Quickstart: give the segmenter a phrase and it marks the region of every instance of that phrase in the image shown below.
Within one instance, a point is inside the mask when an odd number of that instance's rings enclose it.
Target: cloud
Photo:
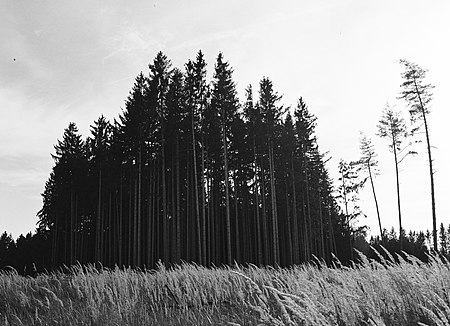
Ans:
[[[109,37],[107,43],[108,43],[107,47],[110,52],[103,58],[102,62],[103,64],[109,59],[119,54],[128,54],[134,52],[144,52],[151,48],[154,42],[153,40],[149,39],[134,26],[125,26],[116,34]]]
[[[48,166],[49,156],[44,157],[44,155],[33,155],[25,154],[20,156],[2,156],[0,159],[0,178],[2,184],[8,186],[11,190],[15,189],[22,190],[29,187],[34,188],[37,186],[42,187],[42,179],[45,179],[48,175]]]

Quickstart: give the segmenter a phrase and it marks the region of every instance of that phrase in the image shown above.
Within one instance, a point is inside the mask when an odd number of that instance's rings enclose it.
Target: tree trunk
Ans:
[[[264,256],[264,265],[270,264],[269,263],[269,247],[268,234],[267,215],[266,210],[265,181],[263,161],[263,157],[261,154],[261,180],[260,185],[261,189],[262,205],[262,222],[263,236],[264,250],[263,248]]]
[[[428,127],[425,110],[416,81],[414,81],[416,92],[418,96],[420,102],[421,110],[424,122],[426,136],[428,155],[429,168],[430,180],[431,189],[432,211],[433,233],[433,248],[435,252],[438,252],[437,239],[437,224],[436,220],[435,197],[434,180],[433,163],[431,153],[431,149],[429,133]]]
[[[53,231],[52,246],[52,267],[56,267],[59,262],[58,257],[58,223],[59,219],[58,217],[58,213],[56,213],[55,218],[55,223]]]
[[[100,253],[100,251],[101,245],[100,247],[101,239],[101,213],[102,191],[102,172],[101,167],[99,171],[98,184],[98,205],[97,209],[96,230],[96,239],[95,258],[96,262],[98,262],[102,260]]]
[[[238,262],[239,263],[241,258],[240,253],[241,248],[240,243],[239,221],[238,197],[238,189],[237,178],[238,177],[234,176],[235,196],[234,200],[235,212],[235,243],[236,247],[235,256],[236,262]]]
[[[129,197],[128,222],[128,249],[127,247],[128,255],[127,260],[128,266],[132,266],[132,257],[133,237],[133,233],[132,212],[133,214],[132,205],[133,201],[132,200],[132,179],[131,181],[132,176],[131,169],[131,165],[130,167],[129,183],[128,192]]]
[[[206,197],[205,190],[205,158],[204,143],[203,134],[202,132],[201,143],[201,180],[201,196],[202,218],[201,222],[202,236],[202,263],[203,265],[208,266],[207,255],[207,250],[206,221],[207,217],[206,216],[206,209],[205,204],[206,206],[205,195]]]
[[[378,203],[375,191],[374,183],[371,170],[370,163],[369,161],[368,164],[368,169],[370,181],[375,203],[378,220],[379,223],[380,235],[382,241],[384,244],[384,236],[382,227]]]
[[[310,200],[309,181],[308,165],[306,159],[306,154],[304,158],[305,176],[305,180],[306,200],[307,222],[307,227],[306,231],[308,235],[308,240],[307,255],[306,259],[309,260],[311,259],[312,247],[312,237],[311,216]]]
[[[162,233],[163,239],[163,259],[164,263],[168,263],[169,259],[168,260],[169,254],[168,256],[169,246],[169,241],[167,229],[168,229],[167,222],[167,205],[166,182],[166,175],[165,152],[165,125],[164,121],[161,121],[161,167],[162,189],[162,221],[163,235]]]
[[[346,187],[345,183],[345,179],[343,173],[342,171],[341,176],[343,184],[343,192],[345,208],[346,217],[349,230],[349,239],[350,255],[350,259],[353,260],[353,250],[352,237],[350,227],[350,221],[348,211],[348,204]]]
[[[194,201],[195,213],[197,233],[197,258],[199,262],[201,262],[202,256],[201,225],[199,207],[198,183],[197,163],[196,140],[195,136],[194,115],[194,107],[192,107],[191,112],[191,125],[192,145],[193,161],[194,183],[193,187],[194,189],[194,197],[195,195]]]
[[[137,193],[138,191],[137,198],[138,196],[137,207],[137,223],[136,228],[137,232],[137,236],[136,243],[137,241],[136,259],[136,263],[138,267],[141,267],[141,256],[142,256],[141,252],[142,244],[141,236],[142,230],[141,232],[142,218],[141,210],[142,208],[142,175],[142,147],[140,144],[139,148],[138,167],[138,186]]]
[[[291,155],[291,182],[292,186],[293,208],[292,216],[293,220],[293,263],[297,265],[300,261],[299,246],[299,229],[298,224],[297,203],[297,199],[295,183],[294,159],[294,158],[292,154]]]
[[[111,267],[115,266],[114,265],[113,256],[113,232],[114,228],[113,227],[114,225],[112,219],[112,200],[111,193],[109,193],[109,199],[108,204],[109,202],[108,217],[109,222],[108,233],[108,260],[108,265]]]
[[[271,138],[269,141],[269,167],[271,190],[271,198],[272,220],[272,227],[273,249],[273,264],[276,266],[280,264],[279,253],[278,227],[277,205],[276,198],[276,186],[274,174],[273,146]]]
[[[261,265],[263,262],[263,255],[261,235],[261,224],[259,211],[258,178],[257,158],[256,149],[256,145],[255,134],[253,137],[254,171],[254,185],[253,189],[255,198],[255,207],[256,229],[256,237],[257,241],[256,245],[257,255],[257,265]]]
[[[180,220],[181,216],[180,205],[180,168],[179,145],[179,137],[177,134],[176,143],[176,262],[179,263],[181,258],[181,235]]]
[[[287,230],[287,238],[286,242],[287,252],[287,261],[286,265],[292,265],[293,263],[293,256],[292,235],[291,222],[290,205],[289,196],[288,177],[288,173],[286,173],[285,184],[285,201],[286,217],[286,221],[285,225]]]
[[[138,180],[135,179],[134,186],[134,198],[133,219],[133,238],[132,265],[135,266],[137,265],[137,251],[138,245],[137,241],[138,237],[138,228],[137,224],[138,216],[137,211],[138,213]]]
[[[120,176],[120,189],[119,210],[119,259],[118,257],[119,263],[119,267],[123,267],[123,253],[124,247],[122,242],[123,240],[123,183],[122,176]]]
[[[396,179],[397,193],[397,204],[398,208],[399,228],[399,236],[400,250],[404,249],[403,248],[403,232],[401,214],[400,193],[399,173],[398,166],[397,151],[395,137],[394,133],[392,133],[393,145],[393,150],[395,162]]]
[[[320,248],[321,258],[325,258],[325,250],[324,239],[323,220],[322,210],[321,197],[321,193],[320,188],[319,186],[318,193],[318,198],[319,212],[319,216],[320,234],[320,238],[319,236],[320,242]]]
[[[74,212],[74,193],[73,189],[71,189],[71,193],[70,210],[70,265],[74,265],[74,253],[75,247],[74,242],[75,244],[74,235],[75,231],[74,228],[75,224],[74,219],[75,221]]]
[[[230,215],[229,192],[229,183],[228,160],[228,152],[226,134],[226,127],[224,114],[225,114],[223,107],[222,109],[222,115],[223,119],[222,124],[222,135],[223,157],[224,169],[225,191],[226,217],[225,216],[226,227],[226,253],[227,257],[226,260],[229,266],[232,264],[231,241],[231,234]]]

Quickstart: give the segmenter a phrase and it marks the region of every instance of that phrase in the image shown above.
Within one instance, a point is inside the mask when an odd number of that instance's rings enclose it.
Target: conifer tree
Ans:
[[[148,109],[148,96],[147,81],[142,72],[136,78],[135,83],[126,102],[125,109],[120,116],[120,125],[119,129],[121,146],[120,150],[123,154],[123,162],[125,170],[127,185],[127,190],[125,194],[128,198],[127,206],[128,206],[126,225],[128,233],[127,240],[127,260],[129,264],[136,265],[140,259],[140,255],[141,243],[137,240],[141,233],[142,195],[142,169],[146,144],[150,144],[151,148],[146,150],[154,150],[156,143],[156,133],[154,125],[155,117],[155,112]]]
[[[230,200],[230,186],[229,163],[229,149],[230,145],[229,140],[230,139],[231,127],[237,115],[238,104],[237,94],[235,89],[235,85],[232,79],[232,73],[233,71],[228,62],[224,61],[222,53],[219,53],[216,61],[212,93],[211,106],[216,112],[219,121],[221,137],[221,150],[223,163],[224,183],[225,192],[224,197],[225,205],[226,255],[226,260],[228,264],[232,264],[231,223]]]
[[[370,181],[372,192],[374,199],[378,220],[381,240],[384,238],[379,209],[378,203],[375,190],[374,182],[374,178],[378,173],[378,162],[376,159],[377,156],[370,138],[363,134],[360,140],[360,146],[361,158],[357,161],[351,163],[358,165],[359,169],[368,173],[368,178]],[[367,178],[366,177],[363,181],[364,184],[366,182]]]
[[[399,112],[394,112],[392,108],[388,104],[383,111],[382,117],[379,122],[378,129],[378,135],[383,138],[387,138],[389,141],[389,147],[392,151],[394,155],[394,159],[396,175],[397,197],[397,201],[399,225],[399,236],[400,246],[402,249],[402,241],[404,234],[402,226],[401,206],[400,197],[399,167],[400,161],[398,155],[401,148],[402,142],[407,135],[405,122],[400,116]]]
[[[407,103],[409,107],[409,111],[412,122],[423,121],[423,126],[425,130],[428,157],[431,192],[431,197],[433,232],[433,246],[435,251],[437,251],[437,236],[436,219],[435,196],[434,178],[433,161],[431,151],[431,145],[429,127],[429,122],[426,120],[430,112],[429,105],[432,99],[432,93],[433,85],[425,83],[426,74],[427,70],[425,70],[416,64],[403,59],[399,62],[404,66],[405,70],[402,74],[403,82],[401,85],[402,89],[400,98],[404,99]],[[414,128],[414,131],[420,130],[421,126]]]
[[[167,132],[169,145],[168,147],[171,151],[172,166],[171,168],[172,190],[172,207],[171,216],[175,219],[173,234],[172,247],[174,248],[173,255],[173,262],[179,262],[181,258],[181,226],[182,210],[181,206],[182,196],[182,180],[183,180],[181,163],[182,159],[180,146],[181,147],[183,143],[183,121],[186,115],[185,108],[183,101],[183,74],[179,69],[175,68],[172,73],[167,96],[168,117],[167,118]]]
[[[359,216],[363,214],[358,204],[359,199],[357,195],[362,187],[363,183],[360,178],[355,165],[341,159],[339,163],[339,172],[340,176],[339,179],[340,184],[337,189],[339,193],[338,197],[344,205],[344,215],[345,217],[344,226],[347,230],[350,243],[350,256],[353,261],[353,249],[354,231],[353,224]]]
[[[105,266],[124,265],[153,268],[159,259],[165,263],[185,261],[195,261],[204,265],[238,262],[287,266],[311,259],[313,255],[330,261],[332,252],[345,257],[341,242],[350,233],[332,195],[333,189],[325,167],[325,155],[320,153],[314,131],[316,120],[300,97],[293,119],[279,103],[281,97],[274,91],[270,78],[260,80],[258,99],[254,104],[251,86],[247,89],[245,102],[241,111],[232,75],[233,71],[222,55],[218,54],[211,86],[206,82],[206,64],[201,50],[195,60],[187,62],[184,73],[171,67],[170,60],[160,51],[150,65],[148,78],[141,72],[137,77],[118,120],[110,123],[102,116],[91,125],[91,134],[84,143],[74,123],[70,124],[55,148],[55,165],[45,186],[42,209],[38,213],[40,236],[50,238],[52,266],[99,261]],[[19,243],[24,249],[30,240],[24,237]]]
[[[297,106],[294,112],[295,122],[295,131],[298,144],[297,145],[298,164],[300,174],[299,178],[300,182],[299,186],[300,192],[300,200],[302,217],[303,221],[301,229],[302,229],[303,247],[303,255],[305,260],[309,260],[311,257],[312,251],[312,220],[310,200],[310,187],[309,183],[310,175],[310,165],[308,156],[314,147],[315,137],[314,135],[317,117],[310,113],[308,107],[301,96],[298,101]]]
[[[264,192],[261,181],[260,174],[261,167],[260,166],[261,129],[261,120],[260,107],[253,102],[253,93],[252,86],[248,85],[246,89],[246,100],[243,107],[243,114],[246,121],[246,129],[248,145],[251,149],[252,173],[250,177],[252,184],[253,205],[254,221],[255,242],[254,246],[256,251],[255,258],[256,262],[259,264],[267,263],[267,259],[263,256],[267,255],[268,249],[267,241],[268,239],[265,216],[265,212],[260,210],[260,196],[264,196]]]
[[[274,154],[274,147],[277,140],[277,130],[281,122],[281,116],[283,112],[283,107],[278,105],[278,103],[281,98],[273,89],[273,85],[271,80],[265,77],[260,81],[259,98],[258,105],[260,109],[262,120],[263,133],[266,144],[266,154],[268,159],[269,167],[270,192],[271,222],[272,256],[272,263],[275,265],[279,265],[280,261],[279,252],[279,241],[278,222],[276,188]]]
[[[169,261],[169,243],[168,220],[169,218],[167,201],[166,150],[166,132],[167,116],[169,115],[167,101],[168,94],[172,71],[170,62],[166,56],[161,52],[159,52],[150,67],[149,88],[150,106],[154,106],[155,114],[158,120],[160,151],[160,162],[161,188],[162,222],[162,255],[164,263]],[[138,236],[138,243],[142,242]]]
[[[87,175],[87,161],[86,157],[85,146],[77,127],[72,121],[64,132],[62,140],[58,140],[58,144],[54,146],[56,153],[51,155],[55,161],[55,165],[53,169],[56,182],[59,194],[57,203],[58,217],[65,233],[62,246],[64,249],[63,261],[73,264],[76,260],[80,260],[82,245],[80,242],[83,229],[85,225],[84,214],[86,207],[86,194],[83,190]]]
[[[102,114],[94,123],[91,127],[91,132],[92,136],[87,139],[88,152],[90,163],[90,176],[97,178],[97,211],[95,221],[95,261],[103,261],[103,251],[104,241],[103,237],[104,233],[104,222],[103,213],[105,205],[104,201],[104,197],[107,192],[105,189],[105,180],[108,174],[108,164],[109,148],[111,144],[111,126],[104,116]]]

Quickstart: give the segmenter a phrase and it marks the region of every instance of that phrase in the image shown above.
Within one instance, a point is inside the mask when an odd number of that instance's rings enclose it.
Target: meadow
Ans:
[[[398,256],[396,264],[393,257],[386,254],[379,261],[369,260],[360,253],[358,262],[349,267],[343,266],[337,261],[330,267],[320,262],[284,269],[278,268],[249,266],[245,267],[207,268],[191,264],[184,264],[167,269],[161,263],[156,270],[140,271],[129,269],[99,269],[92,266],[74,266],[65,273],[60,272],[40,275],[34,278],[20,276],[14,271],[3,272],[0,276],[0,325],[242,325],[450,325],[450,268],[448,262],[432,255],[428,264],[408,255]]]

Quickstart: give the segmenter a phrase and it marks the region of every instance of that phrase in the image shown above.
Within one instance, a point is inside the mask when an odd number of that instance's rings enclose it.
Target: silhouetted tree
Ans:
[[[360,146],[361,158],[357,161],[351,163],[356,164],[362,171],[366,171],[368,174],[368,178],[370,181],[376,209],[378,220],[381,238],[383,239],[383,232],[380,215],[378,203],[375,190],[374,182],[374,178],[378,173],[378,162],[376,159],[377,155],[374,149],[374,147],[370,139],[366,135],[362,135],[362,137],[360,140]],[[363,180],[363,184],[366,182],[367,178]]]
[[[435,87],[433,85],[425,83],[425,79],[427,70],[425,70],[416,64],[403,59],[399,61],[404,66],[405,70],[402,74],[403,82],[401,85],[402,89],[400,98],[404,99],[407,103],[410,109],[409,111],[412,122],[423,121],[423,125],[425,130],[428,154],[429,170],[431,189],[432,218],[433,226],[433,246],[435,251],[437,251],[437,235],[436,220],[435,197],[434,179],[433,162],[431,152],[431,146],[429,130],[429,122],[427,121],[427,117],[430,112],[429,109],[429,105],[432,99],[432,94],[431,90]],[[417,130],[422,127],[419,126],[413,130]]]
[[[389,147],[392,151],[394,155],[394,159],[396,175],[397,197],[398,214],[399,222],[399,231],[400,247],[402,244],[402,239],[403,235],[402,222],[401,209],[400,196],[400,192],[399,171],[398,167],[401,160],[398,156],[401,150],[401,146],[402,142],[407,135],[406,128],[404,121],[400,116],[398,112],[395,112],[387,105],[379,122],[378,129],[378,135],[383,138],[387,138],[389,141]]]
[[[193,261],[205,265],[237,262],[288,266],[306,261],[314,256],[331,261],[331,252],[347,261],[350,255],[349,236],[363,233],[349,226],[348,217],[341,213],[333,194],[333,186],[325,167],[326,155],[320,152],[315,134],[316,119],[301,97],[292,117],[280,103],[281,97],[274,90],[270,78],[260,80],[257,103],[253,102],[252,88],[247,87],[245,103],[240,106],[232,75],[233,70],[220,52],[217,58],[211,85],[206,82],[206,63],[200,50],[195,59],[187,62],[184,72],[172,67],[168,58],[160,51],[149,66],[148,77],[141,72],[137,77],[118,119],[110,123],[102,116],[91,125],[91,134],[84,143],[73,122],[64,132],[63,138],[55,147],[55,165],[45,186],[36,234],[19,238],[20,248],[29,248],[31,243],[44,250],[34,256],[43,258],[37,266],[57,266],[64,264],[99,262],[106,266],[123,265],[152,268],[160,260],[167,264],[183,261]],[[32,259],[26,256],[15,265],[26,266]]]

